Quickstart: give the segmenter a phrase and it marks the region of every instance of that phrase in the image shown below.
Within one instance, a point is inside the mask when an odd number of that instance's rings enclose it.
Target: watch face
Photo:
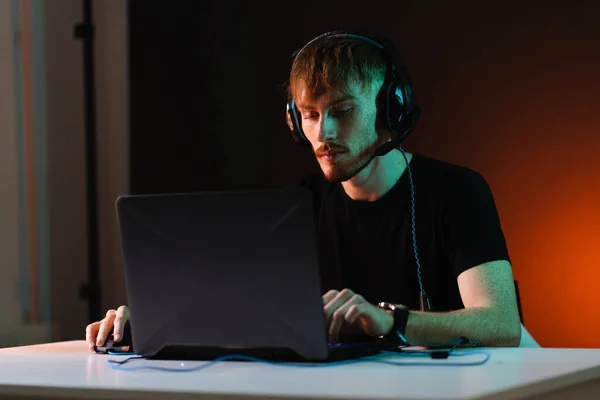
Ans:
[[[378,308],[394,311],[396,308],[396,306],[394,304],[386,302],[381,302],[378,304]]]

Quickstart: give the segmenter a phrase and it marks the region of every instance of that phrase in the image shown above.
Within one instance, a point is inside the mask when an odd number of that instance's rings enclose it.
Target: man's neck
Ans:
[[[351,179],[341,183],[347,195],[353,200],[366,201],[374,201],[385,195],[398,181],[406,169],[406,162],[400,150],[395,149],[383,156],[375,157],[366,167]],[[409,164],[412,158],[412,153],[406,153]]]

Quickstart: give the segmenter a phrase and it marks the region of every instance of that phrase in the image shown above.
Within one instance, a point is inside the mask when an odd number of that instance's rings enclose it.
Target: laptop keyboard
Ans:
[[[344,342],[346,343],[341,342],[337,342],[335,343],[329,343],[328,346],[331,349],[344,348],[348,348],[366,346],[370,344],[368,343],[350,343]]]

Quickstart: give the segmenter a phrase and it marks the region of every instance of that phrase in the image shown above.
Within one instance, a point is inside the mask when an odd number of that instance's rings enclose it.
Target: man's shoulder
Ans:
[[[420,186],[425,197],[433,198],[445,210],[464,214],[468,212],[472,214],[474,209],[483,209],[484,204],[496,207],[493,191],[484,174],[476,169],[457,162],[450,162],[430,157],[420,156],[419,161],[419,176]]]
[[[457,184],[486,184],[486,181],[482,173],[471,167],[455,162],[448,161],[418,153],[414,154],[415,159],[418,168],[419,174],[428,180],[426,181],[436,185],[447,186],[453,186]]]

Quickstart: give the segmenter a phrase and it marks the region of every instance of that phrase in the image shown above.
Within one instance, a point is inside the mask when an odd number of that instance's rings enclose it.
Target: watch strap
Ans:
[[[409,343],[406,338],[405,335],[409,314],[409,309],[404,306],[397,306],[393,304],[384,302],[380,302],[378,305],[379,308],[394,312],[393,313],[393,324],[392,328],[388,334],[381,337],[388,340],[399,341],[404,345],[408,345]]]
[[[396,307],[393,313],[394,320],[392,329],[389,333],[398,336],[404,337],[406,331],[407,321],[408,323],[409,312],[408,308],[404,307]]]

